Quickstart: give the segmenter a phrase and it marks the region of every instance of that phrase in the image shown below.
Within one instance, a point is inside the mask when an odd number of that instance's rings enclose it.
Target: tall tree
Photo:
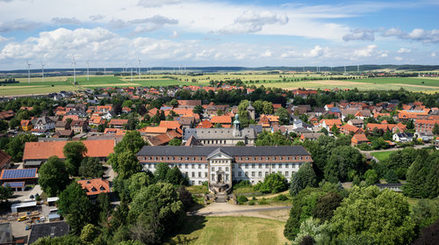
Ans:
[[[102,164],[100,162],[98,158],[91,158],[87,157],[82,160],[82,161],[78,171],[80,176],[85,177],[98,178],[102,177],[103,173],[104,173]]]
[[[92,223],[97,220],[95,218],[96,213],[94,211],[93,206],[82,187],[77,183],[73,182],[60,194],[58,203],[58,207],[61,215],[63,215],[66,219],[71,228],[72,233],[78,235],[86,224]]]
[[[403,187],[403,192],[407,195],[411,197],[424,198],[433,198],[439,196],[439,152],[436,151],[430,155],[427,151],[423,150],[414,162],[410,167],[407,172],[407,183]]]
[[[13,161],[18,162],[22,161],[25,143],[28,142],[35,142],[38,140],[37,136],[30,134],[21,134],[11,138],[6,146],[6,152],[11,156]]]
[[[47,162],[42,165],[39,171],[39,177],[38,182],[45,193],[50,197],[56,196],[63,191],[70,182],[69,175],[64,162],[56,156],[51,156],[47,161]]]
[[[114,151],[116,154],[121,153],[128,150],[134,153],[135,154],[137,154],[140,150],[146,143],[138,131],[130,131],[125,134],[125,135],[121,141],[115,146]]]
[[[317,178],[315,173],[313,169],[309,163],[306,163],[300,167],[297,173],[294,174],[291,180],[290,190],[290,194],[293,196],[299,193],[299,192],[307,187],[316,187],[317,183]]]
[[[276,193],[284,191],[288,189],[288,183],[286,179],[282,174],[277,173],[273,173],[271,174],[270,174],[265,177],[263,182],[259,182],[255,187],[255,189],[263,193]]]
[[[63,149],[63,152],[66,159],[66,163],[67,169],[70,175],[75,176],[78,174],[78,171],[82,161],[84,159],[86,152],[87,154],[87,149],[83,143],[79,141],[75,142],[70,142],[65,145]]]
[[[336,183],[340,181],[342,182],[346,181],[351,180],[347,173],[354,171],[359,174],[363,173],[366,167],[364,158],[362,154],[356,149],[352,147],[348,146],[340,146],[332,150],[331,154],[328,159],[324,171],[325,179],[331,182]]]
[[[289,124],[290,120],[289,121],[290,116],[288,112],[285,108],[282,107],[278,109],[277,110],[275,113],[276,116],[279,116],[279,120],[280,124],[285,125]]]
[[[130,151],[127,151],[117,154],[117,161],[112,163],[116,163],[118,164],[112,166],[114,170],[118,173],[118,178],[125,179],[127,179],[137,172],[141,171],[142,167],[134,153]]]
[[[389,190],[380,191],[378,187],[374,186],[365,188],[353,187],[352,191],[347,198],[344,199],[340,206],[335,210],[334,215],[331,220],[331,231],[334,235],[335,243],[345,244],[353,239],[362,239],[367,238],[374,244],[409,244],[414,235],[414,223],[410,217],[410,208],[406,198],[402,195]]]

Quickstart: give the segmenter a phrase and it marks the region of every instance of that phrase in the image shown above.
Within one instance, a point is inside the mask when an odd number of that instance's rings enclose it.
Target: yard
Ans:
[[[371,153],[371,155],[378,159],[380,161],[384,161],[388,159],[390,155],[393,151],[385,151],[381,152],[375,152]]]
[[[179,234],[171,239],[167,244],[222,244],[227,245],[231,244],[240,245],[249,244],[253,245],[266,244],[283,244],[289,241],[283,236],[284,222],[274,220],[251,217],[215,217],[189,216],[187,219],[183,229],[178,232]]]

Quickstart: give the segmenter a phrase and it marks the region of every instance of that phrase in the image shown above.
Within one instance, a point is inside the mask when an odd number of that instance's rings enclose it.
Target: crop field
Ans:
[[[39,77],[32,77],[30,83],[27,82],[27,78],[18,78],[19,83],[3,85],[0,85],[0,96],[43,94],[62,91],[71,91],[89,88],[143,86],[197,85],[208,86],[210,81],[241,80],[247,85],[263,86],[268,87],[288,89],[306,88],[309,89],[351,89],[356,88],[360,90],[397,90],[401,88],[411,91],[416,91],[428,93],[434,93],[439,92],[439,78],[406,77],[398,78],[369,78],[349,76],[328,76],[319,74],[307,73],[281,74],[262,74],[256,73],[209,74],[197,76],[192,76],[181,74],[168,75],[158,74],[145,74],[140,77],[134,76],[117,77],[108,75],[104,76],[90,76],[89,80],[84,76],[77,76],[77,85],[73,86],[73,76],[47,77],[43,80]]]
[[[285,244],[289,241],[284,237],[283,232],[285,222],[267,219],[248,217],[205,217],[193,216],[188,218],[182,231],[179,231],[179,235],[171,239],[168,244],[198,244],[227,245],[231,244],[242,245],[246,244],[253,245],[258,245]]]

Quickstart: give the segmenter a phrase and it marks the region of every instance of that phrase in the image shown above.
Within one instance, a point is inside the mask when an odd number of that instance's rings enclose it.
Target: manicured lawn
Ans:
[[[209,244],[214,245],[219,244],[228,245],[232,244],[237,245],[242,245],[246,244],[253,245],[265,244],[269,245],[274,244],[284,244],[289,241],[283,236],[284,222],[274,220],[250,217],[207,217],[191,216],[193,217],[188,217],[183,229],[179,231],[179,235],[175,236],[168,244]]]
[[[375,157],[380,161],[384,161],[388,159],[390,155],[393,151],[387,151],[383,152],[375,152],[370,154]]]

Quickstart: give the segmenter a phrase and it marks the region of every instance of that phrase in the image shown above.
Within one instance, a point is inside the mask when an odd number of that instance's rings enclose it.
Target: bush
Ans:
[[[252,200],[248,202],[248,205],[255,205],[256,202],[253,200]]]
[[[274,198],[276,201],[287,201],[288,199],[288,197],[286,195],[282,194],[277,196]]]
[[[240,196],[238,196],[237,201],[240,205],[243,204],[248,201],[248,198],[246,196],[242,195]]]
[[[259,200],[258,203],[260,205],[267,205],[268,203],[266,199],[264,198],[263,198]]]

